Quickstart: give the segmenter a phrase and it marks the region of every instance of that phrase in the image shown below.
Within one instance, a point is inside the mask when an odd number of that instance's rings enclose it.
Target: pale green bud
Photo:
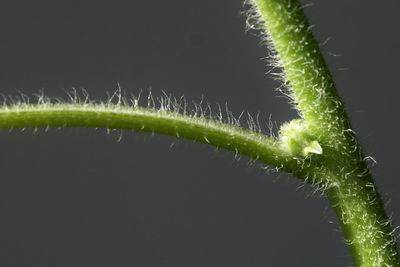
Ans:
[[[316,139],[310,135],[308,130],[306,126],[302,120],[298,119],[284,124],[280,127],[279,138],[280,146],[285,150],[294,156],[309,156],[309,154],[322,154],[322,148]]]

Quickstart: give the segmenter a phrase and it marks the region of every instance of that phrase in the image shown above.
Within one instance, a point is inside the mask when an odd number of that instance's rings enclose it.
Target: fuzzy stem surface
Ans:
[[[155,133],[188,139],[226,149],[279,168],[288,172],[292,172],[298,168],[298,162],[289,154],[280,147],[276,139],[263,134],[242,128],[236,125],[221,122],[214,119],[183,114],[161,109],[143,108],[109,104],[105,105],[99,104],[37,104],[31,105],[20,104],[0,107],[0,129],[58,127],[81,127],[102,128],[135,130]]]
[[[385,212],[381,198],[377,191],[360,148],[341,100],[338,95],[333,79],[320,51],[319,44],[314,37],[309,24],[303,11],[303,7],[298,0],[250,0],[254,8],[252,13],[259,28],[265,32],[276,62],[283,70],[282,78],[300,114],[308,128],[322,147],[323,154],[313,162],[314,171],[306,170],[299,177],[312,177],[312,181],[328,182],[326,193],[337,215],[354,259],[355,265],[364,267],[379,266],[400,266],[399,256],[395,240],[389,219]]]

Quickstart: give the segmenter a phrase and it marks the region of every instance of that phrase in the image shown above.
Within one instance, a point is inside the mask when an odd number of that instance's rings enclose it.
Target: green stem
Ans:
[[[356,266],[399,266],[398,254],[390,220],[387,217],[384,210],[383,204],[370,176],[366,173],[366,177],[349,176],[347,180],[339,187],[328,189],[327,194],[329,200],[339,220],[348,242]],[[367,184],[365,180],[371,181]]]
[[[138,130],[185,138],[223,148],[279,168],[287,172],[293,173],[303,179],[323,187],[337,215],[357,266],[400,266],[397,249],[390,223],[353,131],[336,89],[331,75],[319,49],[318,43],[314,38],[300,4],[297,0],[252,0],[259,20],[267,30],[276,54],[276,60],[285,72],[284,81],[289,87],[289,91],[298,107],[303,120],[287,125],[281,132],[282,136],[278,139],[268,137],[263,134],[241,128],[235,123],[229,124],[216,120],[185,115],[162,108],[157,110],[109,104],[90,104],[85,103],[59,104],[44,103],[35,105],[21,104],[0,107],[0,129],[33,127],[97,127]],[[307,155],[312,151],[318,155]],[[314,144],[313,149],[310,150],[310,144]]]
[[[109,104],[105,105],[101,104],[38,104],[34,105],[18,104],[19,105],[4,106],[0,107],[0,129],[22,128],[57,127],[84,127],[137,130],[184,138],[226,149],[279,168],[288,172],[292,172],[298,168],[298,162],[280,147],[278,141],[263,134],[242,128],[237,125],[225,123],[212,119],[181,114],[163,109],[152,109]]]
[[[333,79],[320,51],[318,43],[314,37],[308,22],[303,12],[301,4],[298,0],[252,0],[256,18],[262,29],[266,31],[278,65],[282,67],[284,74],[283,80],[288,86],[288,92],[292,97],[310,133],[312,133],[323,149],[323,154],[312,163],[314,170],[305,168],[302,173],[297,173],[301,177],[322,183],[327,183],[327,195],[337,214],[354,259],[356,266],[400,266],[399,256],[390,223],[369,171],[345,110],[336,90]]]
[[[267,37],[273,45],[270,47],[275,53],[275,64],[281,66],[284,71],[283,80],[288,86],[288,93],[293,99],[299,110],[301,115],[307,123],[312,133],[318,133],[320,141],[324,141],[334,148],[340,147],[344,143],[348,143],[351,138],[344,139],[343,131],[350,128],[350,124],[346,114],[341,100],[338,95],[333,79],[321,53],[319,48],[319,44],[314,37],[312,33],[311,28],[303,12],[300,2],[296,0],[253,0],[256,7],[256,14],[259,18],[259,22],[267,32]],[[349,154],[354,154],[352,147],[348,147]]]

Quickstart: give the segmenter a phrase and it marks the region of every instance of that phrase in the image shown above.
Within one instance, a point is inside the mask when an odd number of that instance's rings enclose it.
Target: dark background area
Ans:
[[[40,130],[36,133],[29,129],[0,132],[0,266],[247,266],[351,266],[352,262],[337,222],[325,199],[290,176],[279,174],[268,174],[259,166],[249,166],[247,159],[235,160],[233,154],[204,145],[162,136],[125,132],[118,143],[118,133],[107,134],[105,130],[84,129]],[[114,91],[118,83],[129,93],[147,92],[150,87],[156,97],[163,90],[175,96],[185,95],[188,100],[200,101],[202,95],[211,103],[228,103],[231,110],[237,115],[244,109],[253,114],[259,113],[266,122],[270,115],[279,124],[296,116],[276,90],[279,84],[266,75],[265,52],[254,33],[246,33],[243,0],[163,1],[116,0],[112,1],[2,1],[0,12],[0,93],[17,95],[19,91],[31,96],[43,89],[47,96],[66,96],[64,90],[85,88],[94,99],[106,99],[106,92]],[[373,171],[395,225],[400,225],[400,181],[396,170],[399,152],[398,86],[400,50],[400,37],[398,33],[400,1],[390,0],[379,2],[338,0],[334,1],[318,1],[306,9],[318,39],[322,42],[330,37],[324,51],[366,153],[376,158],[378,162]]]

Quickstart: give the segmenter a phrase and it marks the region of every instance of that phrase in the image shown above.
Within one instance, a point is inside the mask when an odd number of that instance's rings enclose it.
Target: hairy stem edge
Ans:
[[[333,78],[320,50],[319,43],[314,37],[309,23],[303,11],[303,6],[299,0],[249,0],[253,7],[251,14],[258,29],[265,33],[265,37],[273,55],[274,65],[280,66],[283,71],[281,77],[300,114],[311,133],[315,134],[316,140],[323,145],[324,154],[321,160],[320,170],[316,169],[314,175],[323,178],[328,172],[332,174],[329,179],[335,182],[336,186],[329,188],[326,192],[337,215],[353,256],[356,266],[370,267],[381,266],[400,266],[400,260],[390,221],[385,212],[380,195],[377,191],[360,147],[335,86]]]
[[[277,139],[263,134],[242,128],[236,125],[220,122],[214,119],[192,116],[166,110],[125,106],[110,104],[40,104],[32,105],[22,104],[18,105],[1,106],[0,111],[0,129],[55,127],[85,127],[135,130],[155,133],[188,139],[226,149],[278,168],[290,173],[297,169],[298,161],[281,148]]]

